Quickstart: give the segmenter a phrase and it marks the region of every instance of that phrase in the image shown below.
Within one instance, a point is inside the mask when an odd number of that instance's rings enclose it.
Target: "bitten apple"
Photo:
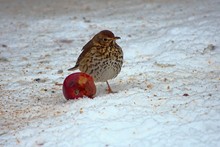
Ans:
[[[89,75],[85,73],[79,72],[75,73],[74,73],[66,77],[63,83],[63,92],[64,96],[67,100],[72,99],[77,99],[81,97],[86,96],[90,98],[93,98],[96,93],[96,86],[95,86],[93,78]]]

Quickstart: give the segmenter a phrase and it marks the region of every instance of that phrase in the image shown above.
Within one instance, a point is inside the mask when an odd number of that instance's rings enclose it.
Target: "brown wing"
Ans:
[[[91,49],[93,45],[93,41],[91,39],[87,44],[83,46],[82,51],[82,52],[79,56],[75,65],[75,66],[67,70],[69,70],[69,71],[78,69],[79,64],[82,59],[83,59],[87,52]]]

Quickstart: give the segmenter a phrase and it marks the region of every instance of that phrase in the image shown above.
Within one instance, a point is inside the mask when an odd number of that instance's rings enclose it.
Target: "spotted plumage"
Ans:
[[[80,54],[74,67],[69,69],[70,70],[74,70],[79,69],[79,70],[88,74],[92,76],[96,82],[107,82],[109,92],[113,92],[112,91],[107,81],[114,78],[120,73],[123,62],[123,52],[121,48],[116,42],[117,39],[120,39],[120,37],[116,37],[111,31],[107,30],[103,30],[94,36],[82,49],[82,53]]]

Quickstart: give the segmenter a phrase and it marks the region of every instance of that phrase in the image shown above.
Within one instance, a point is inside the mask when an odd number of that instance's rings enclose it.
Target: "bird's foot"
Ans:
[[[113,90],[108,88],[106,89],[107,93],[108,94],[112,93],[116,93],[118,92],[112,91]]]
[[[108,88],[106,90],[108,94],[112,93],[116,93],[118,92],[112,91],[112,90],[108,82],[109,81],[106,81]]]

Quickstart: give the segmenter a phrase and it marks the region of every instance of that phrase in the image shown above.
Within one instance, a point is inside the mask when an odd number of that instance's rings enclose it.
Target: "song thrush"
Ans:
[[[94,36],[82,49],[82,53],[80,54],[74,67],[67,70],[74,70],[78,69],[82,72],[84,72],[92,76],[96,82],[106,82],[108,87],[108,92],[111,93],[113,92],[108,82],[108,80],[115,78],[119,73],[121,69],[123,62],[123,52],[121,48],[116,42],[117,39],[120,39],[120,37],[116,37],[111,31],[107,30],[103,30]]]

